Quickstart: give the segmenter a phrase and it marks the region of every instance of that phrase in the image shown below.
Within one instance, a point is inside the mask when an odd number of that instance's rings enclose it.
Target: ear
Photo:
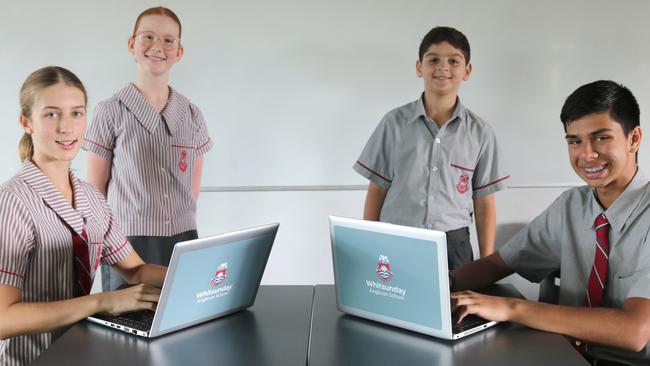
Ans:
[[[465,68],[465,75],[463,78],[464,82],[465,81],[469,80],[470,77],[472,72],[472,64],[470,63],[468,63]]]
[[[133,55],[134,53],[135,38],[133,37],[129,37],[127,44],[128,52]]]
[[[179,46],[177,53],[177,62],[181,60],[184,54],[184,48],[180,43]]]
[[[19,118],[19,122],[23,128],[25,132],[25,133],[30,134],[32,133],[31,120],[30,122],[29,118],[21,114]]]
[[[418,78],[421,78],[422,76],[421,68],[422,66],[422,62],[419,58],[416,62],[416,74]]]
[[[631,131],[630,132],[628,136],[629,150],[630,153],[637,153],[640,147],[640,145],[642,138],[642,132],[641,128],[638,126]]]

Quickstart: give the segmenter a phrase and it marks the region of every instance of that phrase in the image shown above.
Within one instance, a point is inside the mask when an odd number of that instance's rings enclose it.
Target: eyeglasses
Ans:
[[[179,43],[179,39],[166,36],[160,37],[152,32],[142,32],[137,34],[136,33],[136,38],[142,45],[146,47],[150,46],[154,44],[159,40],[161,41],[161,46],[166,50],[173,50]]]

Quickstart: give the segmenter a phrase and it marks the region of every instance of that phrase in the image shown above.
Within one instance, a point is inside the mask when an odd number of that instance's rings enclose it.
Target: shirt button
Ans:
[[[440,138],[436,138],[435,141],[435,142],[439,144],[441,142]]]
[[[161,168],[161,172],[165,173],[165,168]]]
[[[166,199],[170,198],[167,196],[169,195],[165,193],[164,195],[163,193],[163,197]]]
[[[433,168],[433,172],[437,172],[438,169],[435,165]]]
[[[428,229],[432,229],[433,225],[429,223],[430,224],[426,224],[426,228]]]
[[[166,223],[164,224],[169,225],[170,223],[170,221],[168,220],[164,222]]]

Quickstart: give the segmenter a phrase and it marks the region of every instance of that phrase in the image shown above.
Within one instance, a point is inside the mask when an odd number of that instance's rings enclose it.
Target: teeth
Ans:
[[[66,140],[64,141],[56,141],[57,143],[68,146],[69,145],[73,144],[76,140]]]
[[[601,171],[605,169],[605,166],[603,165],[601,166],[589,168],[586,168],[585,166],[584,170],[588,173],[596,173]]]

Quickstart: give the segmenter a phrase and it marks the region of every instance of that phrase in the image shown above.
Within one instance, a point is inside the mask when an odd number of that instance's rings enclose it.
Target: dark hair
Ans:
[[[134,28],[132,37],[135,37],[141,20],[144,17],[150,15],[160,15],[165,16],[173,20],[177,24],[179,28],[179,32],[178,37],[181,38],[181,34],[182,28],[180,20],[176,14],[170,9],[162,6],[155,7],[149,8],[140,13],[136,20]]]
[[[46,88],[60,83],[77,88],[83,93],[85,105],[87,102],[87,93],[83,84],[75,74],[64,68],[56,66],[47,66],[35,71],[28,76],[22,85],[19,96],[21,113],[25,118],[32,118],[32,108],[40,92]],[[34,152],[32,139],[30,134],[24,133],[19,143],[19,156],[21,161],[32,157]]]
[[[636,127],[640,125],[640,110],[636,99],[629,89],[622,85],[610,80],[599,80],[582,86],[575,90],[572,94],[568,96],[562,108],[560,118],[563,124],[565,132],[568,124],[585,116],[594,113],[598,113],[609,112],[610,117],[621,125],[626,136]]]
[[[421,62],[424,55],[431,45],[447,42],[452,46],[460,50],[463,54],[466,63],[470,63],[470,46],[468,41],[464,34],[457,30],[451,27],[440,26],[432,29],[424,36],[419,48],[419,58]]]

